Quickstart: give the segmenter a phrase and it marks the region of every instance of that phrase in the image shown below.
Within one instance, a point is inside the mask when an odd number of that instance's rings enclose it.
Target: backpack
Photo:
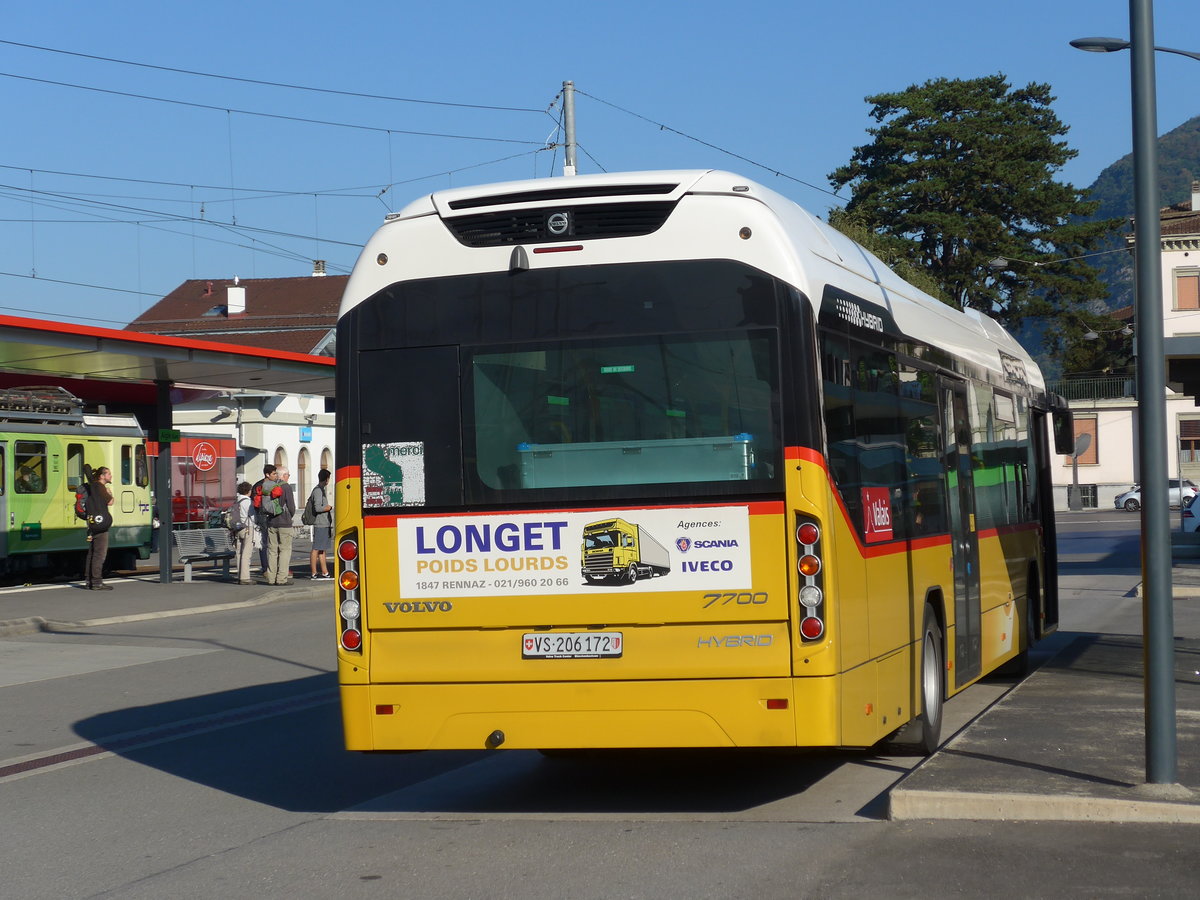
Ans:
[[[241,510],[240,495],[232,505],[221,512],[221,524],[233,534],[237,534],[247,527],[247,523],[242,515]]]
[[[98,534],[107,532],[112,524],[112,517],[109,511],[107,493],[101,494],[96,488],[103,487],[93,482],[87,486],[85,503],[87,514],[88,531],[93,534]]]
[[[273,480],[266,479],[261,485],[255,499],[259,504],[258,508],[269,517],[280,516],[283,512],[283,504],[282,500],[283,490],[282,484]]]
[[[301,519],[303,525],[310,526],[315,524],[317,516],[315,498],[315,491],[310,494],[303,511]]]
[[[83,468],[83,480],[75,487],[75,494],[74,511],[76,518],[86,522],[88,518],[87,504],[88,496],[88,482],[91,480],[92,470],[90,466],[85,464]]]

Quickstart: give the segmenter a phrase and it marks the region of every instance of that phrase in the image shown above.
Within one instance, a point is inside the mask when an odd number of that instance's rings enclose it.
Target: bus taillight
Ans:
[[[815,640],[821,637],[825,628],[822,621],[815,617],[806,617],[801,621],[800,630],[802,637],[806,640]]]
[[[340,643],[344,650],[361,653],[362,642],[361,621],[362,608],[359,595],[360,579],[358,570],[360,562],[356,531],[351,531],[338,542],[337,555],[340,562],[340,571],[337,576],[338,594],[338,611],[340,626]]]
[[[821,529],[816,522],[797,513],[795,532],[797,547],[797,569],[800,576],[797,591],[798,611],[800,618],[799,631],[802,642],[818,641],[825,633],[824,614],[824,599],[821,550]]]

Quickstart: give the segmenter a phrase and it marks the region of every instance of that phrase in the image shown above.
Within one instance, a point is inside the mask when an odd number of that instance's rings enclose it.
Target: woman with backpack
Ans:
[[[235,502],[232,524],[233,539],[236,547],[237,577],[238,584],[249,585],[254,583],[250,577],[250,564],[254,549],[253,536],[255,532],[252,503],[250,495],[251,485],[247,480],[238,485],[238,496]]]
[[[303,523],[312,525],[312,542],[310,554],[311,579],[329,579],[333,577],[328,570],[327,555],[332,549],[332,536],[333,526],[332,507],[328,492],[328,484],[331,474],[330,470],[322,468],[318,473],[318,483],[313,489],[308,499],[302,519]]]
[[[88,546],[85,568],[86,583],[89,590],[113,591],[112,586],[103,583],[103,570],[109,546],[109,529],[113,520],[109,507],[113,502],[113,496],[108,486],[112,480],[111,468],[103,466],[94,471],[86,485],[87,538]]]

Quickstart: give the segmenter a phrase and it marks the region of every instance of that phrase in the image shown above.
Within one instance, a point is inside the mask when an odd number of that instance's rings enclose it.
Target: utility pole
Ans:
[[[573,176],[577,173],[576,160],[574,86],[573,81],[564,81],[563,85],[565,142],[565,152],[563,176]]]
[[[1138,439],[1141,463],[1144,668],[1146,706],[1145,715],[1147,782],[1151,784],[1174,784],[1177,780],[1177,732],[1175,691],[1172,568],[1168,506],[1164,337],[1161,276],[1162,261],[1153,26],[1152,0],[1130,0],[1135,226],[1135,319],[1137,327],[1137,387],[1140,423]]]

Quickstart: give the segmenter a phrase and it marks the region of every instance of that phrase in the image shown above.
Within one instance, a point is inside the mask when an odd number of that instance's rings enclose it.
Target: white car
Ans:
[[[1174,507],[1187,506],[1200,490],[1195,483],[1187,479],[1170,478],[1169,483],[1169,506]],[[1114,503],[1115,509],[1124,509],[1130,511],[1138,511],[1141,506],[1141,496],[1140,485],[1135,484],[1128,490],[1116,496]]]

